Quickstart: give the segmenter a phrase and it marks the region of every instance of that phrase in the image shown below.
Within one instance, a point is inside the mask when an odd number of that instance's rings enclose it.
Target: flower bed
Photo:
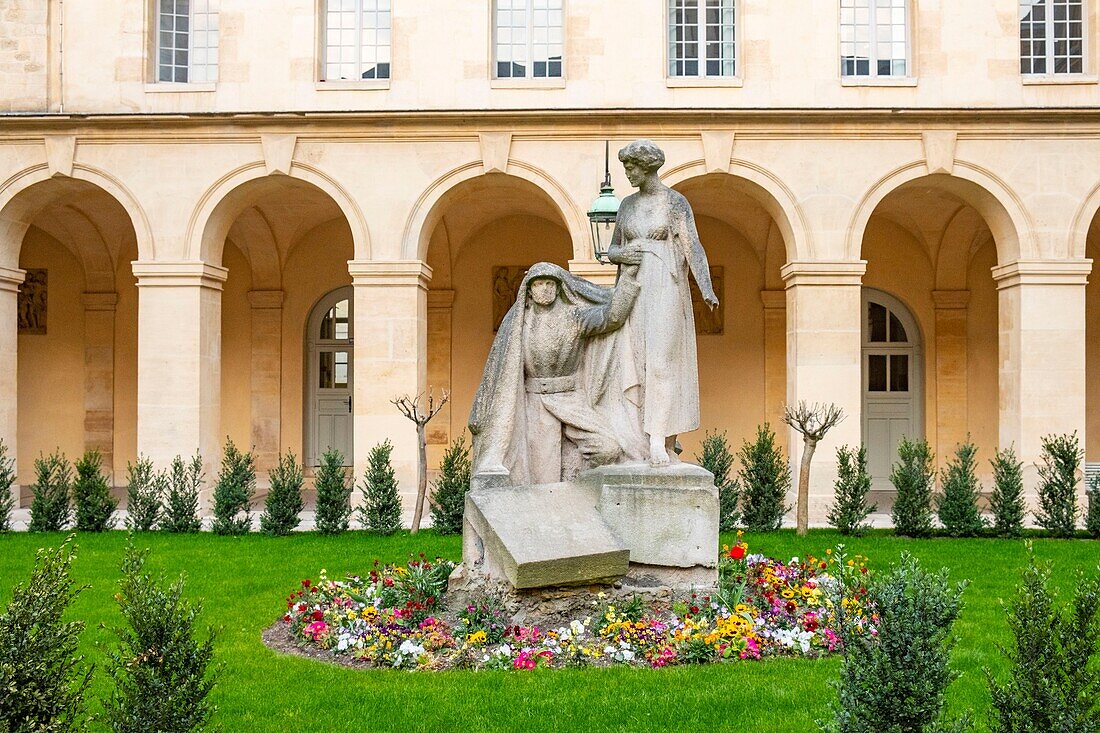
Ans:
[[[365,666],[410,669],[488,668],[525,670],[546,667],[626,665],[660,667],[672,665],[760,659],[771,656],[817,657],[840,650],[842,626],[859,635],[876,635],[874,610],[865,607],[867,558],[846,556],[842,547],[827,551],[824,558],[795,558],[785,563],[757,554],[749,554],[743,541],[732,547],[723,547],[718,588],[709,594],[691,593],[663,604],[640,596],[616,601],[601,593],[593,595],[591,614],[551,628],[511,623],[501,601],[487,595],[452,614],[442,603],[447,577],[455,565],[449,561],[417,559],[403,566],[378,566],[367,575],[331,581],[323,569],[317,583],[307,579],[288,599],[283,622],[296,644],[308,651],[324,651]]]

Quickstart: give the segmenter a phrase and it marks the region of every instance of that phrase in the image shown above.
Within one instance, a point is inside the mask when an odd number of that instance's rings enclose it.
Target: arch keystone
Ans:
[[[721,172],[730,173],[735,137],[734,130],[702,130],[701,135],[704,154],[705,168],[707,173]]]
[[[957,131],[930,131],[922,134],[922,141],[928,174],[953,174],[954,170],[957,144]]]
[[[262,134],[260,138],[267,174],[278,174],[289,175],[297,140],[297,136],[293,134]]]
[[[512,137],[511,132],[483,132],[478,134],[482,165],[484,173],[496,172],[507,173]]]
[[[52,177],[72,177],[75,156],[76,140],[76,135],[47,135],[44,139],[48,173]]]

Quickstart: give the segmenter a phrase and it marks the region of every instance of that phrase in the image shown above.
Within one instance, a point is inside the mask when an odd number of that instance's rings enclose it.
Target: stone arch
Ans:
[[[593,247],[589,233],[587,217],[577,206],[560,184],[540,168],[524,162],[510,159],[506,173],[485,173],[482,161],[474,161],[453,169],[434,181],[421,195],[413,207],[402,236],[402,258],[425,260],[432,232],[447,207],[448,199],[464,183],[484,175],[507,176],[520,179],[534,185],[556,209],[571,239],[574,258],[580,260],[594,260]]]
[[[155,259],[154,241],[150,225],[143,209],[128,188],[114,176],[97,168],[80,163],[74,163],[71,176],[50,175],[47,165],[41,164],[24,169],[0,184],[0,267],[17,268],[20,248],[27,230],[38,213],[50,204],[68,194],[80,189],[82,183],[93,185],[110,195],[127,213],[136,238],[140,259]]]
[[[733,160],[728,172],[718,174],[728,175],[737,181],[739,188],[758,202],[772,216],[782,237],[788,261],[813,258],[814,249],[811,232],[806,225],[803,213],[792,191],[777,176],[761,166],[745,161]],[[703,160],[694,160],[666,170],[661,175],[662,182],[669,187],[674,187],[691,179],[716,173],[707,170]]]
[[[998,262],[1003,265],[1020,259],[1038,258],[1039,254],[1035,243],[1031,219],[1018,196],[1005,184],[992,174],[979,166],[956,159],[953,174],[928,174],[926,161],[920,160],[900,167],[883,177],[866,192],[856,207],[846,233],[847,259],[860,260],[867,225],[872,215],[882,201],[890,194],[918,181],[925,179],[968,204],[979,212],[992,232],[997,246]]]
[[[981,214],[971,207],[965,206],[956,211],[949,221],[937,248],[934,266],[935,285],[938,290],[966,290],[967,272],[976,238],[989,235],[984,228],[980,227]],[[972,233],[978,229],[982,229],[977,236]]]
[[[1082,259],[1086,258],[1087,239],[1092,223],[1100,212],[1100,182],[1098,182],[1081,204],[1075,214],[1069,235],[1069,240],[1066,244],[1066,250],[1071,259]]]
[[[247,184],[254,181],[281,175],[268,173],[265,162],[257,161],[239,167],[221,177],[204,192],[189,221],[185,240],[187,258],[217,265],[221,260],[223,246],[232,224],[245,209],[253,203],[253,193]],[[355,259],[369,259],[371,251],[370,235],[365,219],[358,205],[342,186],[331,177],[314,166],[296,161],[291,164],[289,177],[309,184],[328,195],[340,208],[352,232]]]
[[[84,212],[72,206],[63,206],[64,217],[40,222],[36,226],[64,245],[82,264],[85,275],[86,289],[90,292],[111,292],[115,290],[115,268],[106,239],[94,221]],[[81,242],[82,246],[73,247],[72,242]]]

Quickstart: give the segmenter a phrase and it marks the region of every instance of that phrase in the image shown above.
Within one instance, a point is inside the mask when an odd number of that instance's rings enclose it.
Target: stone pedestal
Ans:
[[[683,588],[713,585],[717,579],[718,543],[718,493],[710,473],[690,463],[655,469],[643,463],[602,467],[584,473],[577,482],[515,487],[479,476],[466,500],[463,540],[463,565],[452,577],[452,589],[465,588],[480,580],[506,580],[517,590],[557,586],[608,583],[622,579],[625,585],[640,587],[670,586]]]

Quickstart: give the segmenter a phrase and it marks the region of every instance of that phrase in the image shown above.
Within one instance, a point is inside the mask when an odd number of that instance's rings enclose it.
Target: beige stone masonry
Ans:
[[[104,469],[112,473],[116,481],[120,474],[119,468],[114,465],[114,389],[115,359],[114,353],[115,315],[118,299],[117,292],[85,292],[83,296],[85,327],[84,359],[85,407],[84,428],[85,450],[97,450],[102,455]]]
[[[427,372],[428,384],[437,390],[452,391],[451,364],[454,289],[431,289],[427,296],[427,327],[428,331]],[[447,444],[464,432],[464,427],[457,427],[454,436],[450,432],[452,404],[447,403],[427,426],[428,460],[430,466],[438,465]]]
[[[18,325],[17,308],[19,287],[26,275],[23,270],[0,267],[0,332],[0,435],[8,449],[7,455],[9,459],[17,459],[18,454],[17,437],[17,415],[18,393],[17,379],[18,367]],[[17,481],[11,489],[17,508],[20,500],[20,488]],[[18,464],[14,468],[18,477]]]
[[[221,294],[228,270],[199,261],[154,262],[137,261],[132,264],[139,292],[138,328],[138,452],[152,459],[157,468],[167,467],[176,455],[190,455],[197,449],[202,453],[208,486],[212,486],[220,460],[223,437],[220,433]],[[211,495],[209,488],[202,493],[205,500]]]
[[[935,311],[935,377],[936,399],[936,440],[935,453],[944,464],[953,453],[957,445],[967,439],[966,428],[968,424],[968,354],[967,350],[969,290],[936,290],[932,294]]]
[[[281,446],[282,327],[282,306],[285,293],[281,290],[254,290],[247,293],[251,307],[251,440],[258,473],[263,475],[277,464]]]
[[[993,268],[993,275],[997,283],[999,304],[999,336],[1000,448],[1014,445],[1018,457],[1024,464],[1025,493],[1033,510],[1037,505],[1037,468],[1043,435],[1076,433],[1083,447],[1085,443],[1085,287],[1093,262],[1084,259],[1057,261],[1021,260]],[[1084,485],[1079,486],[1080,500],[1084,501]]]
[[[787,390],[786,377],[786,338],[787,294],[785,290],[761,290],[760,295],[764,309],[764,369],[765,415],[770,424],[777,426],[781,425]],[[788,444],[787,435],[782,431],[778,431],[777,434],[785,448]]]
[[[787,404],[795,404],[799,401],[838,404],[847,415],[818,446],[812,468],[809,501],[809,518],[812,523],[823,523],[834,493],[833,488],[836,477],[836,448],[842,445],[860,446],[862,397],[861,384],[861,283],[867,262],[861,261],[795,261],[783,266],[781,273],[786,283],[787,333]],[[787,502],[793,505],[803,447],[801,435],[789,431],[789,456],[792,468],[792,493]]]
[[[419,260],[351,260],[348,265],[354,286],[353,445],[356,482],[360,481],[365,470],[370,449],[388,438],[393,444],[392,462],[398,478],[405,514],[411,513],[416,490],[417,444],[415,425],[400,414],[391,401],[403,395],[415,396],[427,388],[427,322],[428,286],[432,273],[431,267]],[[353,499],[358,502],[360,495],[357,490]]]

